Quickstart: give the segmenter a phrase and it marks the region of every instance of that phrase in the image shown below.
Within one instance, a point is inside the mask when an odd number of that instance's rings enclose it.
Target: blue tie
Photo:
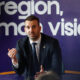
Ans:
[[[39,63],[37,58],[35,45],[38,43],[32,43],[32,45],[33,57],[34,68],[35,72],[38,72],[40,69]]]

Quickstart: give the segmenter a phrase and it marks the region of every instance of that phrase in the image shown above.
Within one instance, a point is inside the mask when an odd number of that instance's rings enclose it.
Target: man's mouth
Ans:
[[[36,35],[34,34],[30,34],[30,36],[34,37]]]

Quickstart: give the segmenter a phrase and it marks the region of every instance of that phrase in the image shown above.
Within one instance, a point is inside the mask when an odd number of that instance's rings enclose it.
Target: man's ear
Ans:
[[[41,30],[41,26],[39,26],[40,28],[40,32]]]

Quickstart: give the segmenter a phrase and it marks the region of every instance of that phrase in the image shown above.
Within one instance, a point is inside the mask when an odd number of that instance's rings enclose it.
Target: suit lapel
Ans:
[[[45,58],[47,54],[46,52],[47,48],[45,39],[43,35],[41,35],[41,41],[39,54],[39,60],[41,65],[43,65]]]
[[[25,49],[26,53],[25,53],[27,58],[28,68],[29,72],[34,73],[35,72],[33,68],[34,68],[33,59],[32,52],[32,48],[30,44],[29,39],[26,39],[25,44]]]
[[[29,52],[31,48],[31,47],[28,37],[25,41],[24,45],[25,45],[24,47],[26,52],[26,49],[28,53]]]
[[[26,50],[23,50],[27,52],[25,53],[29,59],[31,55],[32,57],[32,48],[30,44],[28,37],[25,41],[24,45],[24,49]]]

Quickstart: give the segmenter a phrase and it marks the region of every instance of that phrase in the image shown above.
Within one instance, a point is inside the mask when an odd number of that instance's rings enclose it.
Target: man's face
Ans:
[[[28,21],[27,19],[25,22],[25,27],[24,28],[25,32],[31,40],[35,41],[36,40],[40,37],[40,35],[41,27],[38,25],[38,21],[36,20]]]

